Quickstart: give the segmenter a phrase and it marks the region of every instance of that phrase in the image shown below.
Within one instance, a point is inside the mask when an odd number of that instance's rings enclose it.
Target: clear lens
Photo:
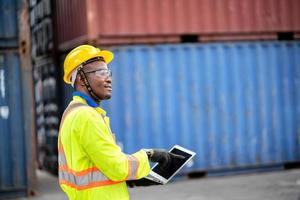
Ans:
[[[95,71],[95,74],[100,77],[112,77],[112,73],[111,70],[107,69],[103,69]]]

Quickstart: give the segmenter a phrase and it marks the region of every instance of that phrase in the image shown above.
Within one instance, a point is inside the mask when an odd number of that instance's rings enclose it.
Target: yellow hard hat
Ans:
[[[109,51],[105,50],[100,50],[100,49],[90,45],[80,45],[72,50],[66,57],[64,63],[64,75],[63,79],[67,84],[71,84],[71,77],[73,70],[83,63],[93,58],[99,57],[103,58],[106,64],[110,63],[112,61],[113,57],[113,53]]]

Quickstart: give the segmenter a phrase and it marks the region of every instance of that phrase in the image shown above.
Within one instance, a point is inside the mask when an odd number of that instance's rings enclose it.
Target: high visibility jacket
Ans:
[[[59,182],[62,189],[71,200],[125,200],[129,199],[129,195],[126,183],[126,180],[130,180],[139,179],[148,175],[150,170],[149,162],[145,151],[141,150],[131,155],[124,154],[116,143],[113,135],[110,130],[109,120],[104,110],[99,107],[93,108],[87,105],[86,101],[82,98],[78,96],[74,96],[68,107],[74,107],[66,110],[60,128],[58,145],[59,155]],[[82,106],[77,106],[78,102]]]

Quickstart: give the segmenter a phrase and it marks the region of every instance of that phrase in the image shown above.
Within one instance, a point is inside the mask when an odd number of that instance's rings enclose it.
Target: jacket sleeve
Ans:
[[[79,131],[82,133],[80,135],[82,147],[91,160],[100,171],[106,176],[110,179],[114,181],[119,181],[139,179],[148,175],[150,171],[150,167],[147,155],[146,155],[145,151],[141,150],[133,154],[129,155],[122,152],[120,147],[116,144],[114,139],[103,119],[94,111],[87,111],[84,113],[82,113],[83,117],[80,117],[82,125]]]

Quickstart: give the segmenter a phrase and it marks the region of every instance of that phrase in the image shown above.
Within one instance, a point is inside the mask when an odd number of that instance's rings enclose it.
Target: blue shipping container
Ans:
[[[27,181],[26,152],[26,145],[25,143],[26,139],[24,133],[24,123],[22,109],[21,77],[20,70],[20,62],[18,53],[6,51],[8,52],[0,52],[0,159],[0,199],[5,197],[14,196],[14,197],[21,196],[25,196],[27,191]]]
[[[239,167],[261,166],[300,161],[300,42],[240,42],[238,43],[186,44],[139,46],[126,46],[112,48],[115,58],[111,65],[113,73],[113,98],[103,104],[111,119],[111,124],[119,142],[127,153],[131,153],[141,148],[169,148],[176,143],[197,152],[193,165],[187,171],[222,169],[233,169]]]
[[[18,43],[18,29],[17,31],[18,25],[18,10],[21,4],[21,0],[0,0],[0,47],[16,47]]]

